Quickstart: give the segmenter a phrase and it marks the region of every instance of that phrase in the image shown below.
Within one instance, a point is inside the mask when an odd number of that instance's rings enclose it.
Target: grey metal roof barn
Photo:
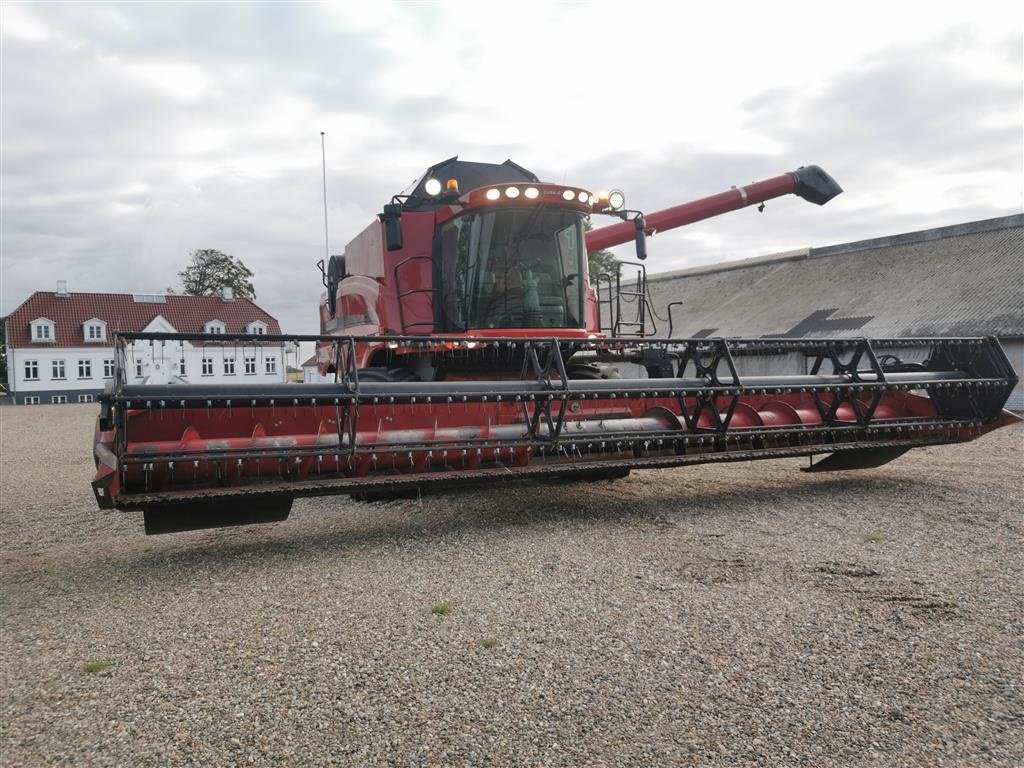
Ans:
[[[674,337],[732,336],[737,337],[872,337],[993,335],[1003,338],[1024,338],[1024,215],[1016,215],[897,235],[649,276],[653,308],[664,318],[668,303],[681,300],[682,306],[674,309]],[[668,324],[658,320],[658,335],[667,336]]]

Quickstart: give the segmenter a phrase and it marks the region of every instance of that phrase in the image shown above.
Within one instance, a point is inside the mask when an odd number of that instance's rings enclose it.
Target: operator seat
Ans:
[[[523,265],[530,269],[537,280],[537,290],[539,302],[540,327],[564,327],[566,312],[564,293],[562,289],[554,247],[554,243],[549,240],[535,239],[526,239],[521,249],[521,254]]]

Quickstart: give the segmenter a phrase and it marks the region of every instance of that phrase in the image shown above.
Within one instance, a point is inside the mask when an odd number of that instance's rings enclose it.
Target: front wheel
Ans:
[[[361,381],[374,382],[415,382],[423,380],[415,372],[410,369],[401,367],[370,367],[357,370],[358,378]]]
[[[569,379],[584,380],[597,380],[618,379],[622,378],[621,374],[617,368],[611,365],[591,363],[572,363],[567,366],[566,370]]]

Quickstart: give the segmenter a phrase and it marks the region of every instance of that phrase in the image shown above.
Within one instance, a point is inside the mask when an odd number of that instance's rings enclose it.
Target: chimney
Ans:
[[[223,286],[222,289],[222,299],[225,301],[234,301],[233,293],[233,289],[229,286]]]
[[[56,295],[60,297],[66,297],[69,295],[67,287],[67,280],[57,280],[57,286]]]

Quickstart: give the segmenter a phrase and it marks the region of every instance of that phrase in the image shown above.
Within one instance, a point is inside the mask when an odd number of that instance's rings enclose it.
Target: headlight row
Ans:
[[[617,190],[595,194],[580,189],[564,188],[560,192],[562,198],[568,202],[576,202],[590,206],[594,206],[599,210],[607,208],[617,211],[624,207],[625,201],[623,193]],[[496,202],[504,197],[510,200],[515,200],[521,196],[529,200],[539,199],[543,191],[535,186],[520,187],[516,185],[488,188],[484,194],[486,201]],[[443,187],[439,179],[429,177],[424,184],[424,190],[427,194],[435,197],[441,194]],[[545,186],[544,195],[559,195],[558,187]],[[448,188],[458,194],[457,182],[450,180]]]

